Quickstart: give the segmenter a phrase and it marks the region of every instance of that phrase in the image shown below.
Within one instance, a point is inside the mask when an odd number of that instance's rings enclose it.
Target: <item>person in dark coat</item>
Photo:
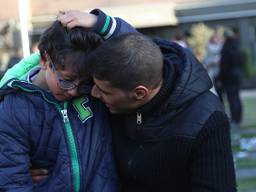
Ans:
[[[231,114],[231,118],[232,122],[238,125],[241,123],[242,119],[242,104],[241,99],[239,94],[240,90],[241,80],[242,67],[244,60],[241,50],[239,41],[231,30],[228,30],[224,32],[225,40],[223,47],[221,51],[220,71],[218,79],[222,90],[218,91],[221,98],[223,90],[226,93],[229,106]]]

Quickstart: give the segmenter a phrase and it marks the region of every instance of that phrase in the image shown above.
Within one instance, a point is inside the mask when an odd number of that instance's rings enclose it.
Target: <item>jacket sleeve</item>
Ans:
[[[2,102],[0,102],[0,191],[13,192],[28,192],[33,191],[33,186],[31,177],[29,173],[29,151],[28,134],[25,127],[30,125],[24,120],[26,119],[24,114],[26,114],[24,110],[15,110],[15,102],[11,100],[9,96],[6,96]],[[23,107],[26,108],[26,106]]]
[[[195,143],[191,161],[191,184],[192,192],[200,192],[198,191],[211,192],[218,191],[233,192],[237,191],[236,188],[236,182],[234,166],[231,147],[230,136],[230,132],[228,118],[224,113],[220,112],[214,112],[208,120],[198,136],[198,137]]]
[[[138,33],[138,31],[132,26],[128,23],[122,19],[117,17],[112,17],[104,13],[104,12],[99,9],[95,9],[90,12],[98,17],[98,18],[97,22],[92,29],[94,31],[100,35],[105,39],[108,39],[114,36],[126,33]]]
[[[29,57],[25,58],[24,58],[18,63],[11,68],[7,70],[7,71],[4,75],[0,82],[0,88],[2,88],[10,79],[14,78],[19,79],[23,79],[30,70],[36,66],[38,66],[40,61],[40,54],[38,51],[37,53],[31,54]]]

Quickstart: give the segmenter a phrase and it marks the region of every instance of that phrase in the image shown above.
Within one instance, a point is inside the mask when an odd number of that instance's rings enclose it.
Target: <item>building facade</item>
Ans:
[[[0,25],[8,20],[19,20],[19,3],[17,2],[28,1],[29,34],[31,42],[36,41],[40,35],[49,24],[54,21],[59,10],[76,9],[88,11],[94,8],[100,8],[110,15],[122,17],[144,33],[151,36],[164,38],[170,40],[177,29],[185,31],[189,31],[192,25],[201,22],[213,28],[217,26],[234,27],[238,28],[240,32],[241,43],[243,47],[247,48],[252,56],[254,63],[256,63],[256,0],[172,0],[162,0],[158,1],[152,0],[142,0],[138,1],[134,0],[107,0],[95,0],[91,1],[77,0],[74,2],[63,0],[54,1],[50,0],[8,0],[8,2],[0,1],[0,8],[2,12],[0,16]]]

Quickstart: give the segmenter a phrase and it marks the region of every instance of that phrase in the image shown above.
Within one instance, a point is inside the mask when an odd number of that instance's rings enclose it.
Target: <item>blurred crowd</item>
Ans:
[[[241,123],[242,119],[242,105],[239,93],[240,89],[242,74],[242,68],[244,64],[245,59],[241,49],[239,32],[237,28],[226,28],[223,34],[216,30],[210,37],[205,47],[205,53],[203,57],[197,57],[201,62],[207,71],[212,81],[213,85],[211,91],[217,95],[223,103],[223,97],[225,97],[229,107],[231,121],[231,125],[232,129],[238,129]],[[186,34],[179,31],[179,32],[174,35],[173,41],[177,43],[181,46],[189,49],[192,51],[194,50],[190,47],[186,37]]]

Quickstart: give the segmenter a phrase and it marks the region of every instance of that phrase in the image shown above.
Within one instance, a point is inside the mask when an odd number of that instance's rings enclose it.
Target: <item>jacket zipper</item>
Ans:
[[[66,133],[67,135],[68,143],[70,148],[71,156],[71,161],[73,173],[73,184],[74,192],[79,192],[80,190],[80,169],[79,165],[77,149],[71,125],[68,117],[67,108],[68,102],[64,102],[64,106],[63,110],[59,105],[56,105],[56,107],[61,114],[63,119],[64,124]]]
[[[142,123],[142,114],[139,112],[137,112],[136,117],[137,122],[136,120],[137,124],[137,125],[141,125]]]

